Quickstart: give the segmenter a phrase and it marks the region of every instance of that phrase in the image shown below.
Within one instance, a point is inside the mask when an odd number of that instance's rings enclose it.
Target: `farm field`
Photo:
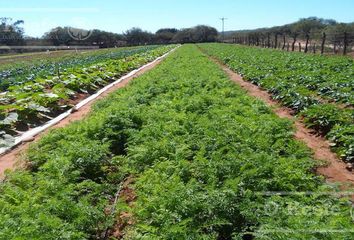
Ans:
[[[56,129],[31,146],[25,157],[27,168],[9,172],[0,187],[0,239],[147,239],[354,239],[354,228],[349,199],[336,195],[338,188],[326,183],[324,178],[315,174],[314,170],[320,163],[313,159],[311,150],[292,136],[295,130],[292,122],[278,117],[262,102],[252,97],[232,82],[221,68],[208,57],[206,53],[218,58],[247,79],[274,93],[275,97],[291,108],[311,126],[329,136],[336,136],[342,141],[331,139],[337,145],[337,152],[350,162],[353,156],[349,148],[353,142],[352,133],[353,123],[351,78],[353,66],[348,58],[327,58],[299,55],[284,55],[294,69],[287,68],[289,76],[285,77],[285,64],[280,52],[220,44],[183,45],[172,53],[158,66],[136,79],[125,88],[96,103],[89,116],[64,128]],[[61,73],[62,78],[69,79],[80,86],[71,91],[92,90],[91,80],[106,74],[110,77],[115,77],[167,52],[176,46],[161,46],[120,59],[96,62],[91,73],[91,67]],[[327,66],[329,78],[322,79],[336,94],[322,94],[321,82],[317,82],[316,64],[322,64],[324,72]],[[298,64],[308,68],[298,80]],[[336,61],[338,77],[331,68],[331,61]],[[320,124],[328,121],[333,124],[325,127]],[[20,88],[10,87],[9,92]],[[29,82],[37,87],[39,82]],[[314,79],[313,87],[309,79]],[[32,93],[35,88],[27,90]]]
[[[80,54],[90,54],[96,51],[97,52],[102,51],[106,51],[106,49],[73,49],[71,50],[53,50],[37,52],[21,53],[0,54],[0,60],[1,68],[5,67],[4,66],[19,62],[22,63],[45,59],[52,58],[57,58],[67,56],[74,56]]]
[[[171,50],[175,46],[149,46],[107,50],[101,51],[96,51],[87,55],[78,55],[68,58],[56,58],[47,60],[31,62],[10,68],[2,72],[1,86],[6,87],[6,92],[1,94],[0,103],[0,115],[1,119],[0,124],[0,147],[7,147],[12,145],[15,137],[26,131],[38,126],[50,120],[66,110],[72,108],[73,104],[88,96],[109,83],[115,81],[124,74],[149,62]],[[18,79],[27,79],[21,81]],[[6,85],[11,82],[10,86]]]
[[[72,68],[85,66],[111,59],[118,59],[137,53],[147,51],[147,50],[157,48],[157,46],[141,46],[139,47],[131,47],[111,49],[107,49],[78,52],[70,52],[60,51],[45,55],[41,54],[24,55],[22,60],[11,61],[10,63],[1,63],[0,72],[0,89],[5,92],[9,86],[17,85],[32,81],[40,77],[44,78],[48,76],[58,75],[62,72]]]
[[[354,157],[354,59],[347,57],[329,57],[314,55],[305,55],[301,53],[291,53],[268,49],[263,49],[252,47],[238,46],[226,44],[202,44],[198,46],[206,53],[216,58],[238,73],[246,80],[250,81],[271,93],[274,99],[280,101],[283,105],[292,109],[310,128],[314,129],[317,133],[325,136],[332,142],[333,150],[346,162],[353,163]]]

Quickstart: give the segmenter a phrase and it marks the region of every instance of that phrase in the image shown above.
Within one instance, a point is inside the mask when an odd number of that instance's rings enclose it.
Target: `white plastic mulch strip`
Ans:
[[[73,109],[77,110],[89,103],[91,101],[95,99],[112,87],[124,80],[134,75],[138,72],[164,58],[179,47],[178,45],[177,47],[173,49],[165,54],[157,58],[153,61],[146,64],[139,68],[134,70],[112,83],[104,87],[94,94],[85,99],[76,105],[71,109],[61,114],[55,118],[49,121],[43,125],[30,130],[15,138],[14,144],[8,147],[0,148],[0,154],[3,154],[9,151],[14,147],[27,140],[32,138],[42,132],[64,119],[72,113]]]

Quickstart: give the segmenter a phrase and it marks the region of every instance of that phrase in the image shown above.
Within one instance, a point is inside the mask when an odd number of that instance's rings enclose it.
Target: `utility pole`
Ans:
[[[227,20],[227,18],[223,17],[219,19],[222,21],[222,42],[224,42],[225,38],[224,25],[225,27],[225,20]]]

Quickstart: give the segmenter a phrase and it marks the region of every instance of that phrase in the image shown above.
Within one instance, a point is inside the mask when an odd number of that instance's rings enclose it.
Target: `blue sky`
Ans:
[[[315,16],[334,19],[341,22],[354,22],[354,0],[342,0],[338,1],[328,0],[211,0],[110,0],[84,0],[80,1],[68,0],[0,0],[0,17],[11,17],[16,20],[22,18],[25,22],[24,28],[27,35],[34,36],[40,36],[51,28],[58,26],[70,26],[88,29],[95,28],[120,33],[132,27],[140,27],[145,30],[154,32],[160,28],[167,27],[183,28],[201,24],[210,25],[220,30],[221,25],[220,17],[224,16],[228,18],[226,22],[226,30],[250,29],[261,27],[268,27],[293,22],[303,17]]]

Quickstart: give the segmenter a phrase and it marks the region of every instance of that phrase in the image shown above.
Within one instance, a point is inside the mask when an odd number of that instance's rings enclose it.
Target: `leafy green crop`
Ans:
[[[336,140],[334,148],[343,160],[350,162],[354,160],[353,150],[354,142],[354,138],[352,134],[347,131],[341,131],[341,135],[333,128],[338,125],[346,129],[354,127],[354,60],[346,57],[332,57],[313,55],[306,55],[299,53],[291,53],[268,49],[263,49],[227,44],[200,44],[199,47],[208,54],[218,58],[246,79],[270,92],[274,98],[303,117],[306,124],[331,139],[347,138],[345,142]]]
[[[22,131],[39,125],[45,122],[71,107],[70,100],[75,100],[76,93],[90,94],[95,92],[103,86],[117,79],[125,73],[137,68],[165,53],[175,46],[163,46],[155,48],[146,48],[144,52],[136,53],[130,56],[130,52],[121,51],[122,56],[129,55],[123,58],[113,59],[106,59],[93,65],[73,68],[63,71],[57,76],[50,76],[46,78],[38,78],[32,81],[12,86],[8,88],[8,92],[2,95],[0,99],[1,106],[0,111],[0,130],[13,136],[16,134],[16,130],[21,129]],[[9,121],[14,114],[17,116],[15,121]]]
[[[205,56],[193,45],[185,45],[173,53],[157,67],[135,80],[127,87],[98,102],[89,117],[61,129],[54,130],[31,147],[27,157],[31,169],[9,173],[0,188],[0,239],[87,239],[100,238],[107,228],[113,226],[116,218],[126,211],[132,214],[133,224],[124,229],[124,239],[241,239],[252,235],[259,239],[352,239],[354,230],[350,216],[350,202],[322,192],[334,193],[334,189],[324,184],[321,178],[311,173],[315,163],[309,150],[302,144],[293,139],[292,123],[278,117],[260,101],[250,97],[230,81],[222,70]],[[108,210],[120,185],[128,176],[132,179],[131,186],[137,199],[130,205],[120,196],[113,216]],[[268,191],[291,193],[313,193],[302,194],[268,195]],[[341,230],[334,234],[331,230]]]
[[[159,46],[138,46],[140,47],[120,48],[114,49],[93,51],[85,54],[79,54],[61,57],[58,58],[44,59],[16,64],[12,64],[5,67],[1,67],[0,72],[0,91],[6,91],[10,86],[19,85],[36,80],[38,78],[48,78],[52,76],[55,76],[63,71],[92,65],[104,61],[121,59],[125,57],[140,53],[157,48]]]

